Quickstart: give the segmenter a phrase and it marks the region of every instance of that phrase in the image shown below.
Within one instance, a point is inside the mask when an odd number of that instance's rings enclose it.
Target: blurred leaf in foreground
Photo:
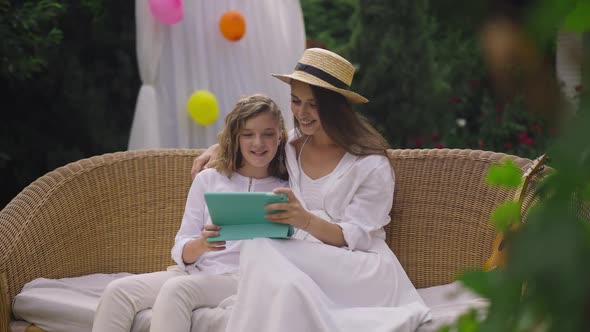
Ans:
[[[513,201],[505,202],[494,210],[491,218],[493,222],[497,229],[502,231],[506,229],[510,224],[514,222],[519,221],[520,217],[520,211],[521,207],[520,203]]]
[[[511,188],[516,188],[521,182],[521,171],[511,160],[507,160],[501,165],[492,165],[489,170],[486,179],[487,183],[498,186],[503,186]]]

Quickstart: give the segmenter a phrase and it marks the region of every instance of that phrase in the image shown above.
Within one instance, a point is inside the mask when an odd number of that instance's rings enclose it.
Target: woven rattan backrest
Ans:
[[[456,150],[391,150],[390,155],[396,176],[392,221],[386,229],[388,242],[416,287],[421,288],[453,282],[457,275],[466,269],[482,266],[491,253],[492,245],[496,232],[489,222],[492,210],[504,201],[512,199],[515,191],[490,186],[485,183],[485,175],[490,165],[500,163],[507,159],[512,159],[521,169],[525,169],[530,160],[498,153],[468,150]]]
[[[0,310],[8,314],[11,301],[25,283],[39,277],[54,278],[71,277],[97,273],[128,272],[137,273],[161,270],[171,263],[170,250],[181,219],[190,182],[190,167],[199,150],[158,150],[121,152],[94,157],[69,164],[43,176],[26,188],[0,212],[0,290]],[[522,169],[531,161],[503,154],[466,150],[390,150],[390,156],[397,177],[391,223],[387,228],[388,241],[417,288],[451,282],[457,273],[468,267],[481,266],[490,253],[495,232],[488,222],[490,213],[500,202],[512,198],[513,192],[490,187],[482,181],[489,166],[506,158],[513,159]]]
[[[0,272],[4,273],[10,302],[25,283],[39,277],[56,278],[79,276],[93,273],[130,272],[136,273],[160,270],[171,264],[170,249],[180,224],[191,179],[190,169],[198,150],[158,150],[121,152],[94,157],[69,164],[43,176],[26,188],[1,211],[0,218],[0,244],[4,251],[0,253]]]

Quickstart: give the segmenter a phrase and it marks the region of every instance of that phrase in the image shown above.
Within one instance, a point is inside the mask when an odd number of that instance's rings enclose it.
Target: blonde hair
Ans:
[[[277,177],[285,180],[288,179],[288,175],[285,164],[285,146],[287,142],[287,134],[282,114],[276,103],[270,98],[261,94],[256,94],[240,99],[229,114],[225,118],[225,127],[218,137],[219,153],[217,159],[213,161],[213,167],[219,171],[229,176],[243,166],[243,157],[239,148],[239,135],[245,124],[248,120],[256,116],[267,112],[273,115],[278,122],[279,128],[279,136],[280,142],[276,154],[271,161],[268,167],[269,175]]]

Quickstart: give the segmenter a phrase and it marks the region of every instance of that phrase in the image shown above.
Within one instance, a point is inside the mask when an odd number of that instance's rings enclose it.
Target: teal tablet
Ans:
[[[286,238],[291,236],[294,231],[291,225],[280,224],[274,223],[264,217],[267,214],[280,212],[278,211],[269,211],[265,210],[265,205],[275,203],[288,202],[288,197],[284,194],[276,194],[269,192],[204,192],[205,199],[213,224],[220,226],[219,236],[206,238],[210,242],[249,239],[262,237],[271,238]]]

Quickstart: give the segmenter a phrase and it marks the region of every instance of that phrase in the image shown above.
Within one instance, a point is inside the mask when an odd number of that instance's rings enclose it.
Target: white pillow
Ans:
[[[117,274],[96,274],[74,278],[53,279],[39,278],[27,283],[15,298],[13,305],[13,312],[17,319],[22,319],[34,324],[48,332],[55,331],[71,332],[82,331],[91,331],[94,314],[101,295],[107,284],[113,280],[132,275],[128,273],[119,273]]]
[[[436,331],[442,326],[454,323],[459,316],[473,308],[477,309],[480,314],[484,314],[489,304],[487,300],[469,290],[463,286],[459,281],[451,283],[417,290],[427,306],[431,309],[432,320],[420,326],[416,332],[425,332]]]

